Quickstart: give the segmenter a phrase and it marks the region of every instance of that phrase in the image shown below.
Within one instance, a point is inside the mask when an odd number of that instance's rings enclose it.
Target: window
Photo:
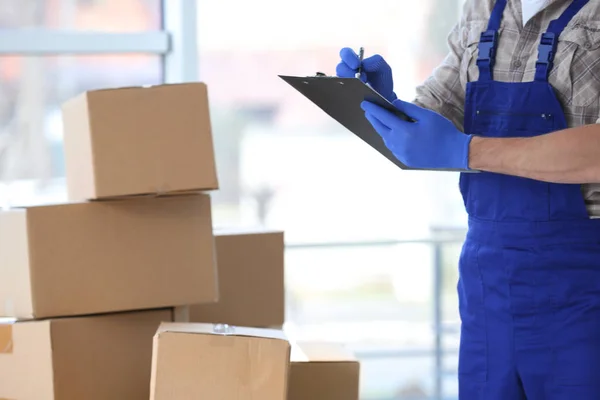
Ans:
[[[161,29],[161,0],[0,0],[0,29],[33,28],[64,29],[86,31],[122,32],[136,32]]]
[[[162,0],[0,0],[0,206],[37,204],[67,199],[62,142],[62,123],[60,107],[64,101],[86,90],[99,88],[162,83],[164,74],[163,54],[169,51],[168,38],[162,31]]]
[[[393,67],[397,95],[411,101],[416,87],[446,55],[446,37],[460,15],[460,1],[430,0],[415,2],[376,0],[360,7],[337,1],[306,0],[296,6],[270,0],[228,0],[198,2],[198,29],[200,77],[209,87],[221,191],[214,194],[215,222],[221,225],[258,224],[285,230],[288,247],[286,262],[289,324],[300,338],[323,340],[336,340],[350,344],[364,362],[363,399],[437,399],[455,393],[455,369],[452,364],[457,342],[456,268],[465,222],[463,204],[458,191],[458,175],[401,171],[352,135],[278,78],[277,74],[312,75],[317,71],[334,75],[341,47],[364,47],[367,55],[381,53]]]
[[[66,190],[62,140],[62,121],[60,107],[64,101],[88,89],[144,84],[153,84],[162,82],[160,57],[136,54],[125,55],[69,56],[46,57],[0,56],[0,180],[6,187],[1,190],[0,205],[22,205],[65,200]]]
[[[456,288],[456,266],[466,223],[457,185],[458,175],[400,171],[328,117],[278,78],[278,74],[311,75],[318,71],[334,75],[340,47],[365,47],[367,55],[381,53],[393,67],[396,93],[410,101],[416,87],[446,55],[445,37],[460,15],[460,0],[426,0],[420,1],[376,0],[359,8],[346,2],[306,0],[296,6],[271,0],[198,0],[196,17],[184,14],[184,0],[163,2],[159,0],[0,0],[0,205],[42,203],[66,198],[59,109],[60,102],[86,89],[195,79],[196,74],[209,85],[213,128],[221,190],[214,193],[214,222],[219,225],[264,225],[287,232],[286,273],[289,327],[301,338],[349,343],[363,363],[362,400],[404,399],[433,400],[456,398],[456,354],[458,334]],[[15,28],[40,28],[58,35],[46,41],[41,56],[35,40],[2,39],[4,35],[30,35]],[[173,22],[180,12],[181,22],[163,28],[161,20]],[[148,42],[126,34],[147,35]],[[199,49],[198,69],[194,56]]]

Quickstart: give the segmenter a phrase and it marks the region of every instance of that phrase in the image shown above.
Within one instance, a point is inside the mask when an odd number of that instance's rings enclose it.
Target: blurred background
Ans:
[[[458,255],[467,224],[455,173],[403,172],[336,123],[280,79],[276,74],[311,75],[318,71],[334,75],[341,47],[365,48],[367,56],[380,52],[393,67],[396,92],[403,99],[412,100],[416,87],[446,55],[446,36],[458,19],[462,3],[458,0],[376,0],[359,4],[339,0],[290,2],[263,0],[0,0],[0,143],[0,206],[48,203],[66,200],[60,107],[63,101],[88,89],[199,80],[208,83],[220,189],[213,197],[215,225],[261,225],[286,231],[287,328],[300,338],[342,342],[353,349],[362,362],[362,400],[457,400],[457,352],[459,327],[456,288]]]

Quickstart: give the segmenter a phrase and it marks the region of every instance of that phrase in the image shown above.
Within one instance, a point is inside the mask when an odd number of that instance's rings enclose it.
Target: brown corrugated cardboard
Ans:
[[[214,230],[217,253],[217,262],[219,274],[219,302],[210,304],[194,305],[190,308],[190,321],[195,322],[225,323],[232,325],[258,327],[283,326],[285,317],[284,268],[284,232],[262,230],[244,231]]]
[[[339,345],[326,343],[307,343],[295,343],[292,348],[287,400],[359,400],[359,385],[360,365],[352,354]]]
[[[286,398],[290,345],[281,331],[277,331],[206,324],[173,324],[162,324],[154,338],[152,369],[151,400],[194,399],[244,400],[282,400]]]
[[[75,317],[36,321],[26,321],[0,325],[0,398],[19,400],[105,400],[110,399],[145,400],[149,399],[149,387],[151,371],[152,338],[161,322],[173,320],[170,309],[85,317]]]
[[[178,306],[173,308],[174,317],[173,322],[183,323],[187,323],[190,322],[190,306],[186,305],[184,306]]]
[[[203,194],[193,195],[40,206],[0,212],[0,316],[24,318],[39,318],[158,308],[217,301],[218,293],[211,217],[210,196]]]
[[[63,104],[64,141],[69,199],[75,201],[154,193],[183,192],[218,189],[206,84],[201,83],[186,83],[89,91]]]

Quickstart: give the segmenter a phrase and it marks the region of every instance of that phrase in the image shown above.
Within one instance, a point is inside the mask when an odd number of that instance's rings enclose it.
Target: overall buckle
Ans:
[[[481,33],[480,40],[478,48],[479,52],[477,60],[477,65],[486,64],[491,66],[494,64],[497,46],[498,36],[498,32],[493,30],[488,30]]]
[[[551,32],[547,32],[542,34],[541,40],[538,49],[538,58],[535,66],[544,66],[549,67],[552,63],[557,50],[558,42],[557,38],[555,34]]]

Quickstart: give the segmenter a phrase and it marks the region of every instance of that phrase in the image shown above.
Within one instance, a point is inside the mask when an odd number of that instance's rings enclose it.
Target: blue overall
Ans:
[[[460,187],[469,217],[469,229],[460,259],[458,291],[462,324],[459,364],[459,399],[467,400],[600,400],[600,220],[588,218],[580,185],[550,183],[493,173],[461,174]],[[534,81],[514,83],[493,81],[493,69],[500,25],[507,0],[496,0],[487,29],[480,37],[478,63],[480,79],[467,85],[465,112],[465,131],[470,134],[489,137],[529,137],[567,128],[565,114],[548,80],[560,33],[589,0],[574,0],[560,17],[542,34]]]

